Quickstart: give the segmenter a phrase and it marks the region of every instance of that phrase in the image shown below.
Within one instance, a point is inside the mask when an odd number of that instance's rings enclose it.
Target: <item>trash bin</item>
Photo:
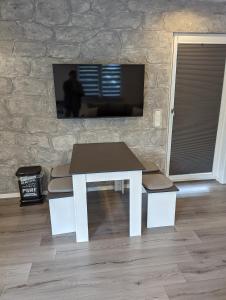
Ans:
[[[41,203],[43,202],[42,188],[43,174],[41,166],[30,166],[26,167],[21,167],[17,170],[16,175],[18,177],[18,181],[21,198],[20,202],[20,206]]]

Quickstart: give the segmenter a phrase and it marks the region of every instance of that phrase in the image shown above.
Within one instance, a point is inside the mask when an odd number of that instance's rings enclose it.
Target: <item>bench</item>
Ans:
[[[56,178],[71,177],[70,170],[69,172],[70,168],[70,164],[62,164],[64,165],[59,165],[55,167],[52,168],[51,172],[51,176],[52,178]]]
[[[143,186],[148,195],[147,212],[147,228],[151,228],[169,226],[174,226],[175,224],[176,199],[176,195],[178,188],[174,185],[172,181],[164,175],[160,173],[152,173],[148,174],[144,174],[142,177]]]
[[[66,177],[64,178],[56,178],[51,180],[48,186],[48,195],[50,215],[52,234],[53,235],[68,233],[75,232],[75,219],[74,202],[73,198],[72,177]]]

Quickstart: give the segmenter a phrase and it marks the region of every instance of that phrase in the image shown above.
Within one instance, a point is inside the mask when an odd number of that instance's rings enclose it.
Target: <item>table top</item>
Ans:
[[[79,144],[75,144],[73,148],[70,170],[70,174],[84,174],[95,173],[114,172],[127,171],[144,170],[145,168],[125,143],[121,142],[116,142],[114,143],[101,143]]]

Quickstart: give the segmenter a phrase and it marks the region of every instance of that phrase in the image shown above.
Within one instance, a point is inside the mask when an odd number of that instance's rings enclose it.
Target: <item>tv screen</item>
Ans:
[[[143,115],[144,87],[144,65],[132,64],[125,65],[117,64],[110,64],[106,65],[96,64],[53,64],[53,70],[55,91],[57,114],[57,118],[85,118],[108,117],[134,117]]]

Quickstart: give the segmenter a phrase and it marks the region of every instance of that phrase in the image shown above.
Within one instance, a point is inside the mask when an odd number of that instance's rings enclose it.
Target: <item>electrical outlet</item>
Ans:
[[[154,109],[154,127],[157,128],[162,127],[162,111],[160,109],[156,109],[155,111]]]

